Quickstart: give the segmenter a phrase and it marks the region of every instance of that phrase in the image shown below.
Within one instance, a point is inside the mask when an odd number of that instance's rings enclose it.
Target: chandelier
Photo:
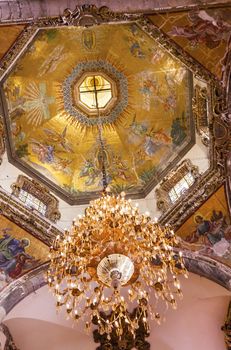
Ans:
[[[187,272],[184,266],[181,251],[177,255],[172,248],[177,245],[177,239],[172,229],[168,226],[162,227],[147,215],[140,214],[137,207],[132,205],[130,200],[125,199],[125,194],[115,195],[105,192],[101,197],[91,202],[85,212],[84,216],[73,222],[71,229],[65,231],[63,237],[57,236],[50,253],[51,264],[48,273],[48,284],[52,288],[57,299],[57,308],[65,306],[67,313],[75,320],[86,319],[86,329],[90,328],[91,323],[97,324],[100,334],[106,333],[109,337],[114,328],[118,335],[122,335],[124,321],[133,335],[141,319],[148,330],[148,315],[159,323],[162,316],[155,310],[155,306],[150,300],[153,291],[156,299],[162,299],[166,306],[170,305],[176,309],[176,296],[182,296],[178,274],[184,274],[187,278]],[[129,305],[135,305],[138,311],[132,319],[128,313]],[[104,315],[111,313],[109,318]]]
[[[147,214],[140,214],[137,205],[133,206],[131,200],[127,200],[123,192],[118,195],[112,194],[107,186],[107,180],[104,143],[102,139],[102,125],[98,125],[100,147],[100,162],[102,170],[103,190],[102,196],[95,200],[91,201],[84,214],[74,221],[70,230],[66,230],[62,236],[57,236],[50,250],[50,266],[47,272],[48,284],[53,291],[57,301],[57,309],[64,307],[68,315],[75,320],[84,320],[88,331],[92,324],[97,325],[100,334],[106,334],[109,340],[113,332],[120,338],[124,332],[129,332],[135,337],[136,331],[141,323],[148,334],[149,329],[148,316],[160,323],[163,317],[157,309],[158,304],[150,300],[152,296],[167,308],[169,306],[176,308],[177,298],[182,296],[178,275],[182,274],[187,278],[187,272],[184,265],[181,251],[176,253],[173,248],[177,246],[177,238],[169,225],[162,227]],[[100,118],[96,92],[95,94],[96,106]],[[136,312],[128,312],[132,307]]]

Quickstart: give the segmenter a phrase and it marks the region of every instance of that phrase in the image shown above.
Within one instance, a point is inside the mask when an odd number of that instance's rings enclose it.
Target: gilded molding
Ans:
[[[198,134],[200,135],[202,143],[207,147],[209,146],[209,136],[208,115],[208,109],[207,105],[208,99],[208,94],[206,86],[202,88],[202,87],[196,84],[194,87],[194,95],[192,101],[192,110],[195,121],[195,126]]]
[[[6,149],[5,144],[5,134],[3,120],[2,116],[0,114],[0,166],[2,162],[2,158],[4,154]]]
[[[24,28],[24,29],[11,47],[0,61],[0,80],[5,75],[10,67],[14,62],[19,54],[26,46],[36,32],[37,31],[37,27],[33,24],[31,22],[31,24]]]
[[[59,18],[60,23],[65,25],[84,26],[89,27],[87,26],[115,21],[123,21],[132,20],[140,18],[143,14],[133,14],[114,12],[110,10],[107,6],[103,6],[99,8],[94,5],[83,5],[81,6],[77,6],[73,11],[68,8],[64,11],[63,15]]]

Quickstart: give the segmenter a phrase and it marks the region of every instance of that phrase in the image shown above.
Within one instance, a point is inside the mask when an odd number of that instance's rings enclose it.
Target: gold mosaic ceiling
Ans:
[[[105,24],[92,27],[88,29],[78,27],[39,29],[31,42],[12,68],[3,84],[3,93],[11,159],[15,165],[44,182],[70,203],[84,203],[102,189],[102,155],[99,140],[99,127],[102,131],[108,183],[117,191],[125,190],[131,196],[140,197],[145,196],[161,179],[166,173],[189,149],[194,143],[194,130],[191,118],[191,75],[181,63],[159,47],[156,42],[134,23],[106,25]],[[86,94],[86,90],[97,89],[96,94]],[[97,111],[95,95],[99,103]],[[93,80],[97,81],[96,85],[91,85]]]

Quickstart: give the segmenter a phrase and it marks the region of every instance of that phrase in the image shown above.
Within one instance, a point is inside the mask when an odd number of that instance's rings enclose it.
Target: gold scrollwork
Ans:
[[[196,84],[194,88],[194,95],[192,101],[192,109],[194,117],[196,129],[198,133],[201,137],[202,143],[206,146],[210,145],[209,144],[209,131],[208,110],[208,94],[207,89],[206,87],[202,87]]]
[[[5,151],[5,134],[4,130],[3,119],[1,115],[0,116],[0,166],[2,162],[2,156],[4,155]]]

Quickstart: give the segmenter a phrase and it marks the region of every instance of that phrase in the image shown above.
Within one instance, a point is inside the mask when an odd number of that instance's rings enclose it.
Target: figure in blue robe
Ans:
[[[21,239],[21,240],[14,238],[10,235],[8,234],[4,234],[4,238],[0,239],[0,269],[2,270],[7,274],[13,270],[15,270],[14,269],[16,265],[16,259],[19,254],[23,254],[27,255],[25,252],[25,248],[30,245],[29,244],[29,240],[26,238]]]

